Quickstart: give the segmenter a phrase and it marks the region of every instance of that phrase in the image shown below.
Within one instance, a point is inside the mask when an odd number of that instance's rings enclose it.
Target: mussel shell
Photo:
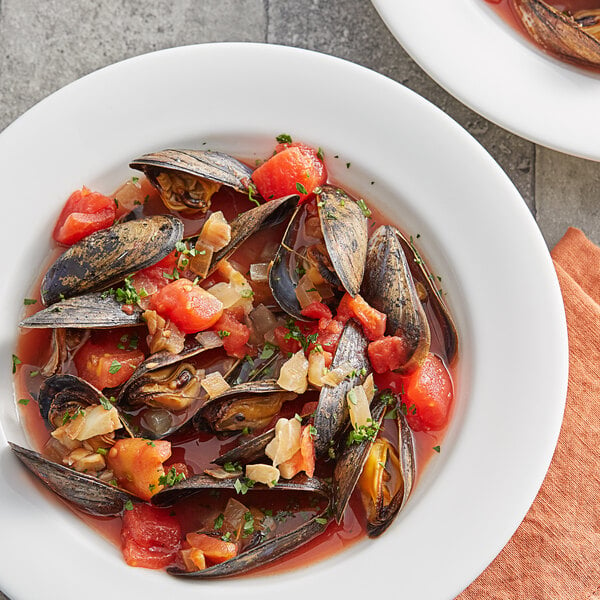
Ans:
[[[83,379],[70,374],[57,374],[46,379],[41,385],[38,396],[38,404],[41,416],[51,429],[61,426],[56,424],[55,420],[61,417],[67,407],[75,405],[83,407],[99,403],[103,393]]]
[[[368,241],[368,221],[359,206],[341,189],[327,185],[322,187],[317,197],[317,204],[321,226],[326,247],[336,274],[345,290],[353,297],[359,293],[365,270]]]
[[[272,428],[259,435],[252,438],[233,448],[215,459],[211,462],[222,466],[229,462],[247,464],[263,456],[267,445],[275,438],[275,429]]]
[[[346,399],[346,395],[350,389],[362,383],[371,370],[370,363],[367,356],[368,341],[361,327],[353,320],[349,320],[341,334],[331,367],[334,368],[347,361],[351,363],[357,374],[353,377],[347,378],[335,387],[324,385],[321,391],[314,417],[314,425],[316,432],[314,439],[315,453],[319,456],[325,456],[329,448],[348,421],[349,415]]]
[[[79,328],[92,329],[122,327],[143,324],[142,311],[137,305],[133,305],[131,315],[122,310],[123,304],[110,295],[103,293],[92,293],[63,300],[32,315],[20,322],[19,326],[26,328]]]
[[[429,269],[427,265],[420,255],[412,239],[408,240],[403,236],[401,232],[395,231],[405,253],[413,278],[423,284],[427,292],[429,302],[441,326],[447,363],[451,364],[457,354],[459,342],[457,329],[452,317],[442,297],[442,292],[435,283],[436,279]]]
[[[266,426],[279,411],[283,403],[296,397],[296,393],[283,390],[273,379],[266,379],[238,384],[206,403],[193,419],[198,429],[208,428],[213,431],[237,431],[247,428],[253,429]]]
[[[600,66],[600,41],[588,33],[570,16],[549,5],[541,0],[511,0],[517,15],[533,39],[543,48],[552,53],[569,60],[589,65]]]
[[[406,342],[408,349],[406,360],[399,370],[405,373],[410,373],[423,363],[430,349],[431,334],[426,315],[419,297],[396,229],[391,226],[381,226],[374,232],[369,243],[365,276],[363,282],[363,295],[370,305],[387,315],[386,335],[399,336]]]
[[[10,447],[23,464],[43,482],[47,487],[66,500],[85,512],[93,515],[106,516],[121,514],[127,503],[137,500],[136,497],[120,489],[104,483],[91,475],[79,472],[48,460],[38,453],[9,442]]]
[[[175,249],[176,242],[181,240],[183,232],[183,223],[178,218],[166,215],[162,215],[118,224],[91,234],[69,248],[55,261],[46,274],[41,285],[42,300],[46,305],[55,303],[62,299],[104,289],[121,281],[127,276],[139,270],[156,263]]]

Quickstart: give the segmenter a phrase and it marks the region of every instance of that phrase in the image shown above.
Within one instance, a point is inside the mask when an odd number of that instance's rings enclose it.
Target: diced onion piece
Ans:
[[[346,396],[347,403],[350,415],[350,420],[354,429],[357,430],[362,426],[367,427],[371,420],[371,416],[368,399],[364,389],[361,384],[349,390]]]
[[[279,470],[274,466],[263,464],[246,465],[246,477],[256,482],[265,484],[269,487],[274,487],[279,480],[280,476]]]
[[[212,261],[213,253],[213,249],[205,245],[199,240],[195,243],[195,253],[191,258],[189,264],[190,270],[203,278],[207,275]]]
[[[296,418],[290,419],[280,418],[277,422],[275,428],[275,438],[265,447],[265,454],[273,461],[273,465],[276,467],[281,463],[288,460],[300,449],[301,435],[301,424]]]
[[[234,498],[230,498],[227,503],[224,513],[224,517],[222,531],[231,532],[236,532],[239,534],[242,527],[242,523],[244,522],[244,516],[250,509]],[[237,540],[238,535],[236,535]]]
[[[299,281],[295,291],[296,296],[302,309],[314,302],[320,302],[322,298],[320,294],[316,290],[315,286],[307,274],[304,274]]]
[[[103,470],[106,466],[104,458],[102,455],[88,450],[84,448],[77,448],[63,459],[63,463],[79,472],[97,472]]]
[[[216,211],[210,215],[204,224],[199,237],[204,247],[207,247],[214,251],[220,250],[229,244],[231,240],[231,227],[223,215],[222,211]]]
[[[255,282],[267,282],[268,278],[269,263],[255,263],[250,265],[250,279]]]
[[[211,469],[205,469],[204,473],[218,480],[224,480],[237,478],[244,473],[240,470],[235,470],[227,471],[221,467],[216,467]]]
[[[310,384],[320,389],[323,384],[323,377],[327,371],[325,364],[325,358],[323,352],[313,350],[310,352],[308,360],[309,361],[308,376],[308,380]]]
[[[332,287],[329,283],[325,282],[319,284],[315,284],[315,287],[323,300],[326,300],[334,297],[335,293]]]
[[[309,363],[305,356],[303,351],[299,350],[281,366],[280,374],[276,384],[286,390],[301,394],[307,390],[308,384],[307,378],[308,374]]]
[[[210,293],[216,296],[223,304],[224,308],[231,308],[237,306],[241,306],[245,314],[249,314],[252,310],[253,306],[253,290],[249,283],[241,272],[234,268],[232,264],[226,260],[222,260],[219,264],[219,273],[224,277],[228,279],[230,283],[220,282],[209,288]]]
[[[210,293],[222,302],[224,308],[230,308],[241,300],[241,296],[239,290],[234,286],[228,283],[220,282],[207,289]]]
[[[202,387],[205,389],[209,396],[209,398],[213,398],[219,395],[228,390],[231,386],[225,380],[220,372],[212,372],[205,377],[201,382]]]
[[[206,569],[206,561],[203,551],[196,548],[187,549],[181,550],[181,556],[185,566],[187,572],[194,572],[200,570]]]
[[[210,348],[214,348],[222,346],[223,344],[222,340],[216,332],[212,331],[204,331],[198,333],[195,338],[202,346]]]
[[[258,338],[262,341],[267,333],[274,330],[280,323],[280,320],[272,311],[262,304],[260,304],[255,308],[253,309],[249,316],[252,323],[253,329]]]
[[[374,397],[375,391],[375,387],[373,374],[371,372],[366,378],[362,385],[366,395],[368,403],[370,404]]]
[[[108,411],[101,405],[96,405],[86,409],[84,422],[83,426],[77,435],[77,439],[81,440],[85,440],[94,436],[107,434],[122,427],[117,409],[112,405]]]
[[[323,385],[328,385],[334,387],[340,384],[351,373],[355,370],[353,366],[350,362],[346,361],[331,370],[323,376],[322,381]]]

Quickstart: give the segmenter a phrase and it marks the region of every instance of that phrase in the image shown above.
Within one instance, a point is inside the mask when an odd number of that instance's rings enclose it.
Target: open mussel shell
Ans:
[[[236,463],[247,464],[264,456],[266,447],[276,436],[275,428],[272,428],[259,435],[247,440],[218,457],[212,461],[215,464],[222,466],[229,462]]]
[[[239,214],[230,224],[231,228],[231,240],[225,247],[214,254],[208,272],[208,276],[214,271],[220,261],[227,258],[237,250],[250,236],[259,231],[277,226],[288,218],[292,213],[299,199],[299,195],[292,195],[281,198],[270,200],[261,205]]]
[[[63,300],[34,314],[20,322],[19,326],[26,328],[77,328],[82,329],[123,327],[143,324],[142,311],[137,305],[133,305],[131,315],[122,310],[123,304],[110,295],[103,293],[92,293]]]
[[[329,512],[330,490],[328,485],[315,477],[311,478],[300,474],[291,480],[280,480],[273,489],[258,483],[247,493],[251,494],[253,489],[266,490],[270,493],[289,492],[316,494],[329,502],[325,508],[294,530],[274,537],[242,552],[237,556],[224,562],[199,571],[188,572],[175,568],[167,569],[170,574],[179,576],[202,579],[221,578],[241,574],[268,563],[292,551],[324,531],[330,521]],[[152,504],[159,506],[170,506],[179,500],[203,491],[226,490],[236,490],[232,479],[220,480],[204,475],[196,475],[161,491],[152,498]]]
[[[585,20],[580,24],[571,16],[549,5],[541,0],[511,0],[514,10],[528,32],[536,43],[549,52],[572,61],[595,66],[600,66],[600,40],[586,32]]]
[[[363,282],[363,295],[370,305],[387,315],[386,335],[399,336],[406,342],[407,350],[404,363],[399,370],[406,373],[410,373],[423,363],[430,349],[431,333],[425,312],[418,294],[396,229],[391,226],[381,226],[374,232],[369,243],[365,276]]]
[[[359,293],[364,274],[368,243],[368,220],[356,202],[351,199],[343,190],[330,186],[323,186],[317,197],[317,204],[321,226],[326,247],[336,274],[345,290],[353,297]]]
[[[103,395],[99,390],[84,380],[71,374],[56,374],[46,379],[41,385],[38,396],[38,404],[40,413],[45,422],[53,429],[60,426],[63,414],[70,407],[78,406],[83,407],[99,403]]]
[[[459,341],[456,326],[450,313],[442,297],[442,291],[436,284],[436,278],[430,271],[427,265],[420,255],[412,239],[408,240],[404,237],[402,233],[396,230],[396,234],[406,255],[410,270],[415,281],[419,281],[425,288],[427,292],[427,298],[437,318],[442,330],[443,344],[445,349],[447,362],[451,364],[457,353]]]
[[[147,154],[131,162],[130,167],[144,172],[148,178],[159,190],[166,205],[173,210],[207,210],[210,205],[210,197],[218,187],[204,185],[206,181],[228,186],[243,193],[248,190],[252,169],[234,158],[224,153],[211,151],[167,149],[158,152]],[[173,179],[182,177],[182,175],[200,179],[200,185],[194,185],[191,190],[188,183],[185,190],[179,190],[177,184]]]
[[[283,403],[297,397],[296,393],[287,391],[282,388],[272,379],[250,381],[233,386],[222,394],[213,398],[203,406],[193,419],[197,429],[208,429],[215,432],[240,431],[247,428],[252,430],[267,426],[274,416],[278,414]]]
[[[183,223],[178,218],[166,215],[161,215],[119,224],[93,233],[70,247],[55,261],[46,274],[41,285],[42,300],[46,305],[55,303],[62,299],[101,290],[120,282],[127,276],[141,269],[154,264],[171,252],[182,238],[183,232]]]
[[[404,416],[397,406],[396,411],[398,462],[388,461],[390,468],[396,468],[400,472],[393,474],[400,484],[395,494],[385,502],[383,489],[384,481],[384,470],[389,466],[377,463],[376,467],[376,482],[368,482],[372,485],[377,485],[376,501],[369,498],[366,509],[367,517],[367,532],[370,537],[377,537],[386,530],[406,503],[411,493],[415,477],[415,454],[412,434]],[[341,521],[350,498],[358,483],[375,442],[366,440],[358,444],[353,444],[345,447],[336,464],[333,477],[333,510],[337,523]],[[372,403],[372,421],[381,426],[387,407],[385,403],[379,398]]]
[[[9,442],[11,449],[26,467],[40,479],[47,487],[66,500],[85,512],[94,515],[107,516],[120,514],[124,509],[126,504],[138,498],[120,489],[102,482],[95,477],[74,470],[46,459],[38,453]]]
[[[368,340],[364,334],[362,328],[353,320],[349,320],[341,334],[331,367],[332,369],[346,362],[351,363],[355,373],[353,377],[347,378],[335,387],[325,385],[321,390],[317,407],[314,416],[314,425],[316,432],[314,439],[315,453],[320,457],[327,455],[329,449],[340,432],[344,429],[349,418],[346,396],[350,389],[362,383],[371,370],[367,354]]]

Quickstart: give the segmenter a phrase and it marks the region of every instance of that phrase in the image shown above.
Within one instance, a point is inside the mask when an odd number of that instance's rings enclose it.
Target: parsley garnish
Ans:
[[[35,370],[30,372],[30,377],[34,377],[40,374],[39,370]]]
[[[26,405],[30,402],[30,399],[26,398],[22,399],[21,398],[18,402],[19,404]]]
[[[224,514],[220,513],[217,517],[214,522],[214,529],[216,530],[220,529],[223,525],[224,521]]]
[[[366,218],[370,218],[372,214],[370,210],[367,206],[364,200],[362,198],[356,201],[356,202],[358,206],[361,210],[363,214]]]
[[[115,289],[111,288],[101,294],[101,298],[105,298],[109,296],[114,296],[119,303],[130,304],[138,303],[140,299],[146,297],[148,294],[144,289],[136,290],[131,281],[131,276],[129,276],[124,279],[124,287]]]
[[[129,511],[134,509],[133,501],[129,500],[125,503],[124,508],[124,509]]]
[[[100,396],[100,403],[105,410],[110,410],[113,406],[111,402],[115,402],[115,398],[113,397],[112,396],[110,400],[103,396]]]
[[[243,477],[238,479],[234,482],[234,488],[238,494],[245,495],[248,491],[250,489],[254,486],[255,482],[247,477]]]
[[[275,352],[276,348],[278,347],[269,342],[266,342],[261,353],[260,358],[261,359],[263,360],[271,358]]]
[[[29,305],[36,304],[38,300],[34,299],[26,298],[23,300],[23,304],[25,305]]]
[[[315,517],[315,522],[317,522],[319,524],[324,525],[328,523],[328,520],[325,518],[321,517],[317,517],[316,519]]]
[[[106,448],[100,447],[98,449],[97,447],[96,453],[97,453],[104,456],[108,453],[108,450]]]
[[[170,487],[186,479],[185,474],[183,473],[178,473],[173,465],[165,475],[159,477],[158,481],[159,485]]]
[[[132,181],[134,184],[138,182],[139,181],[139,177],[135,176],[133,178],[132,176]]]
[[[224,330],[218,330],[217,332],[219,337],[222,339],[231,335],[231,332]]]
[[[277,136],[276,137],[276,141],[280,143],[292,143],[292,139],[290,135],[285,133]]]
[[[13,374],[16,373],[16,366],[22,364],[22,361],[14,354],[12,354],[12,372]]]
[[[253,290],[249,288],[246,288],[242,290],[240,294],[242,298],[249,298],[253,296],[254,294]]]
[[[241,466],[239,462],[234,462],[236,463],[230,462],[226,462],[223,466],[224,470],[229,473],[236,472],[241,470]]]
[[[295,185],[297,190],[300,194],[304,194],[304,195],[308,194],[307,190],[306,190],[305,186],[298,182],[297,181]]]
[[[351,162],[347,162],[346,164],[346,168],[347,168],[349,169],[351,165]]]
[[[226,542],[230,542],[232,534],[231,532],[227,532],[227,533],[222,536],[221,535],[221,540]]]
[[[346,441],[346,445],[349,446],[355,443],[361,443],[365,441],[374,441],[380,428],[379,424],[376,423],[369,419],[369,425],[362,425],[356,430],[351,430]]]
[[[242,537],[247,537],[253,533],[254,533],[254,517],[250,511],[244,512],[244,522],[242,532]]]
[[[254,194],[258,194],[258,191],[254,184],[250,183],[248,189],[248,197],[249,201],[257,205],[258,206],[260,206],[260,202],[254,196]]]
[[[441,449],[440,445],[436,446],[434,446],[433,449],[435,452],[440,453]]]
[[[324,160],[324,156],[323,151],[321,147],[319,147],[317,152],[317,156],[322,163]]]
[[[109,368],[109,372],[110,374],[114,374],[118,372],[121,368],[122,366],[120,362],[115,359],[114,358]]]

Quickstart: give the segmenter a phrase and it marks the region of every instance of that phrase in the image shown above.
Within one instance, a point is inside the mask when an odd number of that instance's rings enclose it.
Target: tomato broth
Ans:
[[[50,354],[51,333],[47,329],[20,329],[15,352],[20,361],[15,376],[15,387],[21,419],[33,447],[42,452],[50,436],[39,412],[36,398],[43,378],[40,372]],[[366,537],[365,517],[359,491],[354,492],[341,524],[330,523],[324,533],[277,561],[255,570],[251,574],[275,573],[303,566],[339,552]],[[193,474],[199,474],[211,466],[211,460],[237,444],[239,436],[219,438],[212,434],[184,429],[168,438],[172,441],[172,457],[165,463],[166,469],[172,463],[185,463]],[[217,514],[223,511],[227,493],[213,495],[203,494],[176,504],[173,510],[181,524],[183,532],[190,531],[214,519]],[[283,235],[285,224],[276,227],[253,235],[229,260],[245,273],[252,262],[269,262]],[[276,515],[287,514],[292,505],[302,504],[302,515],[282,520],[290,522],[283,528],[296,525],[319,509],[314,498],[261,492],[236,497],[243,503],[266,507]],[[414,436],[418,477],[423,471],[429,460],[440,452],[440,444],[445,434],[444,430],[433,432],[415,432]],[[213,198],[211,211],[222,210],[229,221],[238,214],[253,207],[247,196],[223,187]],[[112,543],[118,546],[122,520],[121,516],[111,517],[93,517],[69,506],[77,515]],[[432,332],[431,351],[446,361],[441,324],[427,301],[425,308]],[[301,411],[304,403],[318,400],[317,392],[309,392],[300,399],[284,404],[280,414],[290,418]],[[155,193],[150,191],[144,206],[140,208],[143,215],[162,214],[167,212]],[[36,302],[27,304],[24,309],[25,317],[37,312],[41,303],[40,294],[41,275],[28,297]],[[204,217],[184,217],[185,235],[190,235],[198,231]],[[370,232],[390,221],[371,205]],[[270,293],[267,284],[253,284],[257,304],[269,301]],[[62,372],[77,374],[77,368],[69,355]],[[46,266],[50,264],[62,250],[54,248],[49,255]],[[393,419],[385,420],[383,430],[391,429]],[[506,12],[506,2],[495,5],[497,10]],[[326,466],[321,475],[331,476],[331,466]],[[141,185],[148,186],[142,177]],[[200,513],[193,512],[200,505]]]

